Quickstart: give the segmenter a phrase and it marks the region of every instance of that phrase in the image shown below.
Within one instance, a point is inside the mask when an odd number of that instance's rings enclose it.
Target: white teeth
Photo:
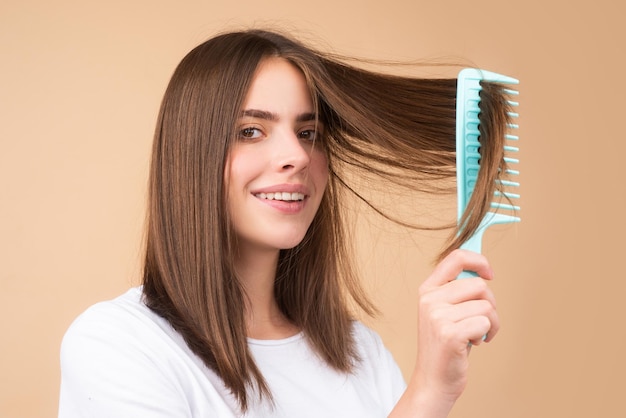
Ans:
[[[299,201],[304,200],[304,194],[293,192],[295,193],[283,192],[278,192],[274,193],[259,193],[254,196],[263,199],[271,200],[292,201]]]

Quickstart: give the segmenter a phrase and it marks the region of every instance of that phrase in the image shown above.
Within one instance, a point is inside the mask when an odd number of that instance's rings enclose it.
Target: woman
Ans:
[[[237,417],[444,417],[464,389],[470,347],[493,338],[499,329],[494,297],[485,284],[493,275],[486,259],[479,255],[454,249],[459,241],[453,241],[420,289],[418,358],[412,379],[405,385],[399,369],[377,335],[354,319],[353,305],[372,315],[375,310],[364,294],[349,262],[341,215],[341,191],[353,191],[341,173],[361,168],[420,190],[440,193],[442,180],[454,177],[454,117],[455,80],[430,80],[396,77],[364,71],[312,50],[280,34],[261,30],[222,34],[193,49],[178,66],[164,96],[156,130],[150,176],[146,255],[142,285],[113,300],[93,306],[73,323],[63,340],[60,417]],[[502,122],[495,117],[485,117],[483,145],[487,151],[497,149]],[[473,231],[493,190],[479,187],[467,230]],[[500,90],[486,85],[484,100],[498,116],[504,114]],[[454,281],[461,270],[474,270],[481,277]],[[487,174],[494,177],[502,157],[497,157]],[[481,178],[484,184],[494,184],[494,178]]]

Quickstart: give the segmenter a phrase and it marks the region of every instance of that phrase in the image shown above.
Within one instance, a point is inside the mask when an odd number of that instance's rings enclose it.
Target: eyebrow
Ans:
[[[241,112],[241,117],[249,117],[271,121],[278,121],[279,119],[278,114],[267,111],[255,109],[246,109]],[[317,116],[315,113],[304,113],[297,115],[296,120],[298,122],[316,121]]]

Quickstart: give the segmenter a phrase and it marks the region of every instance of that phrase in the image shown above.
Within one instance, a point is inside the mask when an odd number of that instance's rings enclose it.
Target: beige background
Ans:
[[[160,99],[173,68],[189,49],[220,29],[272,23],[307,34],[340,52],[373,58],[410,59],[446,56],[469,58],[482,67],[521,78],[522,225],[488,233],[484,245],[498,276],[494,285],[504,326],[496,342],[474,349],[470,385],[451,416],[456,417],[626,417],[623,349],[625,340],[624,209],[626,205],[623,164],[625,149],[624,25],[618,1],[487,1],[357,0],[205,1],[115,0],[98,2],[61,0],[1,0],[0,13],[0,417],[53,417],[56,413],[59,382],[58,346],[72,319],[93,302],[115,296],[138,281],[144,190],[152,131]],[[360,230],[364,276],[374,289],[384,315],[373,322],[408,375],[415,355],[415,295],[441,242],[441,234],[410,234],[375,221]]]

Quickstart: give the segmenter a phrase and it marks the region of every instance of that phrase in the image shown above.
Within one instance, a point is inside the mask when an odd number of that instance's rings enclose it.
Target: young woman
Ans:
[[[375,311],[359,285],[349,258],[341,214],[341,192],[354,192],[342,173],[362,169],[416,189],[441,194],[443,181],[454,176],[455,80],[412,79],[368,72],[326,56],[280,34],[260,30],[222,34],[193,49],[178,66],[164,96],[156,130],[150,176],[146,253],[142,285],[111,301],[95,305],[80,316],[65,334],[61,352],[62,372],[59,417],[445,417],[466,385],[469,349],[493,338],[499,327],[493,294],[485,284],[494,276],[485,257],[456,249],[459,238],[442,254],[441,261],[420,288],[418,359],[408,385],[378,336],[355,319],[354,305],[370,315]],[[503,157],[496,152],[507,114],[499,87],[485,85],[482,146],[490,157],[480,180],[467,224],[469,233],[476,227],[494,190],[482,185],[493,184]],[[478,272],[478,278],[453,280],[463,269]]]

